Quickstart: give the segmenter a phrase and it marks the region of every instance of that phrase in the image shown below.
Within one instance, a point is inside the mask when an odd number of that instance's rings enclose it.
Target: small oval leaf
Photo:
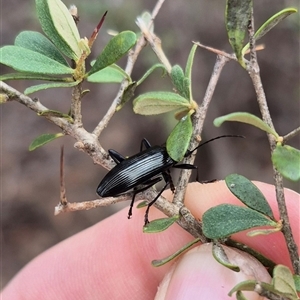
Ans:
[[[227,204],[223,204],[211,208],[206,211],[203,215],[203,232],[206,237],[213,239],[225,238],[235,233],[251,228],[261,226],[269,226],[276,227],[277,223],[269,219],[264,215],[247,207],[243,207]]]
[[[191,117],[190,115],[186,115],[179,121],[171,133],[167,140],[166,144],[166,148],[169,155],[173,160],[178,162],[182,160],[187,152],[187,151],[192,134],[193,129],[192,124]]]
[[[23,72],[28,72],[37,74],[49,74],[58,75],[69,74],[73,74],[74,70],[44,55],[39,53],[22,47],[14,46],[5,46],[0,49],[0,63],[4,64],[18,71]]]
[[[226,28],[229,40],[230,43],[236,55],[238,61],[245,69],[245,64],[243,58],[242,51],[246,34],[247,29],[251,14],[253,4],[252,0],[248,0],[236,1],[226,0],[226,10],[225,14],[226,22]]]
[[[143,228],[143,232],[146,233],[154,233],[161,232],[167,229],[179,219],[179,215],[176,215],[176,216],[169,218],[163,218],[154,220],[149,223],[145,226]]]
[[[44,32],[60,51],[68,57],[74,59],[76,62],[80,57],[82,52],[79,46],[80,36],[75,22],[66,6],[65,6],[61,0],[36,0],[36,8],[38,17]]]
[[[234,174],[229,174],[225,179],[226,184],[229,190],[242,202],[247,206],[257,211],[266,215],[272,219],[274,219],[273,213],[269,204],[259,189],[249,180],[242,175]]]
[[[234,121],[241,122],[243,123],[252,125],[268,133],[274,135],[277,139],[279,136],[275,130],[274,130],[270,127],[262,120],[254,115],[244,112],[237,112],[233,113],[216,118],[213,123],[216,127],[220,127],[224,121]]]
[[[277,170],[286,178],[293,181],[297,181],[300,180],[300,151],[297,149],[287,145],[281,146],[283,145],[278,144],[272,154],[272,161]]]
[[[69,67],[69,64],[58,50],[45,36],[38,32],[32,31],[24,31],[20,33],[19,34],[15,40],[15,45],[21,47],[26,48],[33,51],[38,52],[68,67]]]
[[[92,67],[88,74],[90,77],[90,75],[99,71],[114,63],[118,60],[124,55],[135,45],[136,41],[136,33],[129,31],[124,31],[113,37],[111,40],[110,40],[96,60],[95,64]]]
[[[189,108],[190,106],[189,102],[183,97],[175,93],[169,92],[148,92],[137,97],[133,102],[133,109],[135,113],[145,115],[151,115],[164,113],[180,109]]]
[[[55,139],[59,138],[60,137],[65,135],[62,133],[58,133],[56,134],[44,134],[38,137],[31,143],[29,147],[29,151],[32,151],[39,147],[40,147],[50,142]]]

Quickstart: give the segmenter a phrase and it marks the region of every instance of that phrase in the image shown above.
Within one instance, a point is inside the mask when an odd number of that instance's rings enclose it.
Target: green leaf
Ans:
[[[200,240],[201,239],[197,238],[195,239],[177,251],[173,254],[163,259],[158,260],[154,260],[150,263],[155,267],[158,267],[163,265],[167,263],[176,258],[184,252],[190,248],[195,244],[199,242]]]
[[[77,61],[81,57],[82,52],[79,46],[80,36],[76,25],[69,11],[62,1],[58,0],[36,0],[36,8],[38,17],[44,32],[55,45],[64,55]]]
[[[127,74],[123,69],[118,66],[114,64],[112,64],[112,65],[105,68],[97,72],[96,72],[91,75],[87,77],[87,81],[91,82],[108,83],[121,83],[124,79],[128,79],[128,75]]]
[[[224,121],[235,121],[243,123],[252,125],[268,133],[274,135],[278,140],[279,136],[275,130],[274,130],[270,127],[262,120],[254,115],[244,112],[237,112],[233,113],[216,118],[213,123],[216,127],[220,127]]]
[[[172,81],[178,93],[183,97],[189,100],[190,99],[189,92],[189,88],[190,82],[188,78],[186,78],[181,67],[178,65],[176,65],[172,67],[170,76],[171,76]]]
[[[43,111],[37,114],[40,116],[56,117],[61,118],[67,119],[70,123],[74,123],[74,120],[70,115],[62,113],[62,112],[54,110],[47,110]]]
[[[293,276],[289,268],[283,265],[277,265],[274,269],[272,283],[275,289],[281,293],[285,295],[290,295],[292,300],[293,299],[297,299],[297,293],[294,281]]]
[[[136,33],[129,31],[124,31],[113,37],[105,47],[102,52],[97,58],[95,63],[87,75],[91,76],[90,75],[99,71],[114,63],[118,60],[124,55],[135,45],[136,41]]]
[[[133,102],[133,109],[135,113],[145,115],[151,115],[164,113],[180,109],[189,109],[190,105],[187,99],[175,93],[169,92],[148,92],[137,97]]]
[[[15,46],[17,46],[25,48],[42,54],[68,67],[70,67],[68,63],[58,50],[45,36],[38,32],[32,31],[24,31],[20,33],[19,34],[15,40]]]
[[[143,208],[148,206],[148,205],[147,201],[142,201],[139,203],[138,204],[136,207],[138,209]]]
[[[235,233],[251,228],[259,226],[269,226],[276,227],[277,223],[269,219],[262,214],[247,207],[243,207],[227,204],[223,204],[215,207],[210,208],[204,213],[202,221],[203,223],[203,232],[206,237],[213,239],[225,238]]]
[[[44,134],[38,137],[31,143],[29,147],[29,151],[32,151],[39,147],[40,147],[50,142],[55,139],[59,138],[60,137],[65,135],[62,133],[58,133],[56,134]]]
[[[187,115],[181,119],[177,124],[171,133],[167,140],[166,144],[166,148],[169,155],[174,161],[181,161],[184,157],[187,152],[187,151],[192,134],[193,129],[192,125],[191,116]]]
[[[236,299],[239,300],[248,300],[248,297],[247,299],[241,291],[238,291],[236,294]]]
[[[48,83],[36,85],[29,87],[26,90],[25,88],[24,94],[27,95],[31,94],[38,91],[47,89],[52,88],[56,88],[61,87],[59,88],[65,87],[63,88],[72,87],[79,84],[79,81],[74,81],[72,82],[62,82]]]
[[[256,41],[263,37],[263,36],[273,28],[280,22],[288,16],[293,13],[297,12],[297,9],[293,8],[286,8],[277,13],[267,20],[256,32],[254,36]],[[242,51],[243,55],[244,55],[247,50],[249,49],[250,45],[248,42],[244,47]]]
[[[164,76],[167,72],[165,66],[162,64],[156,64],[154,65],[148,70],[147,71],[142,77],[142,78],[137,81],[137,85],[140,85],[152,72],[158,68],[161,68],[163,71],[163,75],[161,76]]]
[[[228,188],[231,192],[233,194],[242,202],[247,206],[261,213],[266,215],[272,219],[274,219],[273,213],[269,204],[259,189],[249,180],[242,175],[234,174],[229,174],[225,179],[226,184]]]
[[[254,280],[249,280],[238,283],[234,288],[232,288],[228,294],[230,296],[232,296],[233,293],[236,292],[243,290],[244,291],[254,291],[256,283],[256,281]]]
[[[38,74],[49,74],[58,75],[69,74],[73,74],[74,70],[44,55],[39,53],[22,47],[14,46],[5,46],[0,49],[0,63],[4,64],[11,67],[16,70],[22,72],[28,72]]]
[[[296,275],[294,274],[293,276],[295,287],[298,292],[300,292],[300,275]]]
[[[154,220],[149,223],[143,227],[143,232],[146,233],[154,233],[161,232],[167,229],[179,219],[179,215],[175,215],[175,216],[168,218],[163,218]]]
[[[57,81],[65,81],[70,79],[71,78],[67,78],[55,77],[51,75],[34,73],[24,72],[20,72],[18,73],[11,73],[5,74],[0,76],[0,80],[38,80]]]
[[[214,258],[222,265],[236,272],[239,272],[240,270],[240,269],[237,265],[233,265],[229,260],[224,249],[220,243],[213,243],[212,252]]]
[[[193,63],[196,50],[198,47],[197,43],[196,45],[195,43],[192,47],[190,52],[189,55],[186,66],[185,71],[185,77],[186,77],[191,80],[192,70]]]
[[[266,235],[273,234],[273,233],[281,231],[282,227],[282,225],[279,221],[278,224],[276,228],[268,229],[263,229],[261,228],[256,230],[252,230],[248,232],[247,231],[247,236],[252,237],[260,235]]]
[[[272,161],[276,169],[286,178],[293,181],[297,181],[300,180],[300,151],[297,149],[287,145],[281,146],[283,145],[277,144],[276,148],[275,149],[272,154]]]
[[[193,99],[192,94],[192,77],[191,79],[192,73],[192,69],[195,53],[198,46],[199,45],[194,44],[191,49],[187,62],[185,70],[185,76],[189,81],[189,96],[191,101]]]
[[[226,10],[225,14],[226,20],[226,28],[230,43],[236,55],[238,61],[245,69],[245,63],[244,63],[242,51],[249,21],[251,16],[252,7],[253,5],[252,0],[226,0]]]

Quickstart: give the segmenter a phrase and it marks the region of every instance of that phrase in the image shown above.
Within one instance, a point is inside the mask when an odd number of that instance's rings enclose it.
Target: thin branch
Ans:
[[[104,117],[102,119],[93,131],[93,134],[98,137],[99,137],[102,132],[107,126],[110,120],[113,116],[116,110],[116,108],[119,104],[121,102],[122,96],[129,84],[129,81],[126,79],[124,79],[116,96]],[[130,76],[135,63],[142,49],[146,46],[146,42],[142,36],[138,40],[134,51],[130,51],[128,58],[127,64],[125,69],[126,73]]]
[[[289,133],[287,135],[283,136],[283,143],[285,144],[286,142],[300,133],[300,127],[299,127],[295,129]]]
[[[283,179],[279,172],[273,166],[274,174],[275,185],[276,195],[277,201],[280,214],[280,218],[283,222],[282,232],[283,232],[289,252],[293,268],[296,274],[300,274],[300,264],[297,245],[294,239],[290,225],[286,204],[284,192]],[[260,76],[258,66],[256,61],[255,64],[249,71],[249,74],[252,80],[253,85],[256,93],[257,99],[262,116],[263,120],[272,128],[274,128],[272,120],[269,111],[266,98]],[[273,135],[268,134],[268,137],[271,150],[273,152],[276,147],[276,141]]]
[[[113,116],[115,112],[117,107],[120,103],[124,92],[128,86],[130,82],[126,79],[124,79],[117,94],[117,95],[113,101],[112,104],[105,115],[93,131],[93,134],[98,137],[99,137],[103,130],[107,127],[108,123]],[[136,45],[134,51],[131,50],[129,53],[127,63],[125,68],[125,72],[130,76],[132,72],[134,66],[140,53],[142,50],[147,44],[146,40],[145,40],[144,36],[141,36],[138,40]],[[165,0],[159,0],[156,5],[152,13],[152,18],[151,22],[153,22],[161,7],[164,1]]]
[[[168,73],[170,73],[172,67],[169,61],[164,53],[162,49],[161,42],[161,40],[154,34],[155,33],[150,31],[148,26],[140,19],[138,18],[136,22],[137,25],[140,29],[143,34],[144,38],[148,41],[152,49],[158,58],[160,62],[164,65]]]
[[[88,132],[83,128],[71,123],[67,119],[60,117],[56,117],[49,115],[45,115],[44,118],[45,118],[59,127],[67,134],[73,137],[77,141],[74,146],[78,149],[83,151],[92,157],[94,163],[102,166],[107,169],[111,169],[114,164],[109,158],[105,150],[100,146],[96,136]],[[6,94],[8,97],[8,101],[16,101],[22,104],[37,113],[41,113],[50,110],[42,104],[40,102],[38,99],[33,99],[21,93],[10,86],[1,81],[0,82],[0,93]]]
[[[112,197],[104,198],[93,200],[78,202],[72,202],[74,203],[69,202],[65,203],[59,202],[59,204],[55,207],[54,214],[57,215],[61,213],[79,211],[84,210],[88,210],[99,207],[106,206],[107,206],[125,201],[131,200],[132,196],[132,193],[128,194],[125,194],[118,197]]]
[[[194,139],[192,139],[190,145],[190,149],[194,149],[199,143],[206,115],[207,115],[208,108],[211,101],[217,84],[221,73],[225,64],[230,60],[224,56],[217,56],[213,71],[202,102],[193,116],[193,135]],[[180,207],[183,205],[183,201],[191,172],[190,170],[181,170],[176,191],[174,197],[173,203]],[[184,160],[184,163],[193,164],[196,154],[196,150],[192,155]]]
[[[286,241],[290,257],[293,267],[295,274],[300,274],[300,263],[297,244],[296,243],[293,236],[289,220],[286,204],[284,192],[283,179],[280,173],[273,167],[275,184],[276,196],[277,201],[280,214],[280,218],[283,222],[282,232]],[[262,82],[261,80],[259,67],[255,51],[255,47],[253,17],[253,13],[251,23],[253,23],[249,25],[250,45],[250,64],[247,65],[247,70],[252,80],[253,85],[255,90],[260,111],[263,119],[270,127],[274,129],[274,127],[269,110]],[[273,152],[276,147],[276,141],[273,135],[268,134],[269,144],[270,144],[271,152]]]
[[[188,209],[184,206],[183,205],[180,209],[180,214],[182,217],[178,223],[179,223],[181,227],[191,233],[194,237],[199,238],[199,239],[202,243],[206,243],[210,240],[206,238],[203,233],[202,228],[202,223],[195,219],[195,218]]]
[[[205,45],[199,42],[197,42],[193,41],[193,43],[200,47],[209,51],[218,55],[219,56],[223,56],[231,60],[233,60],[237,61],[237,59],[235,55],[236,54],[230,54],[215,48],[208,46]]]
[[[221,50],[208,46],[205,45],[199,42],[197,42],[193,41],[193,43],[200,47],[218,55],[227,57],[228,59],[237,61],[236,55],[234,54],[230,54]],[[260,45],[255,46],[255,50],[258,51],[264,50],[265,48],[266,47],[262,44]],[[245,54],[249,53],[250,51],[249,49]]]
[[[73,88],[72,92],[71,109],[71,116],[74,120],[74,123],[77,127],[78,126],[82,127],[82,120],[81,107],[82,89],[82,84],[80,83],[74,87]]]
[[[152,12],[151,17],[152,15],[152,20],[151,20],[153,24],[153,22],[154,20],[160,10],[162,6],[165,1],[166,0],[158,0],[158,1],[155,6]]]

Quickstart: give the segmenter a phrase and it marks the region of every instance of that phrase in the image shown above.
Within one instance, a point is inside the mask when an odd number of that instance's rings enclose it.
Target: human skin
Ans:
[[[227,274],[216,267],[211,267],[214,262],[209,263],[211,258],[209,246],[204,245],[199,248],[202,255],[189,255],[193,259],[189,261],[185,256],[175,267],[171,262],[157,269],[150,264],[152,260],[166,257],[194,238],[175,223],[163,233],[151,234],[144,234],[142,230],[144,217],[144,209],[134,209],[132,220],[126,220],[127,213],[126,209],[71,237],[49,249],[37,257],[22,269],[10,282],[2,292],[1,299],[5,300],[24,299],[32,300],[55,299],[154,299],[159,285],[165,277],[171,279],[165,286],[166,292],[155,299],[176,299],[175,294],[181,299],[191,299],[189,295],[179,297],[182,289],[192,291],[196,299],[235,299],[228,298],[227,294],[234,284]],[[189,185],[186,195],[185,204],[191,211],[195,217],[200,218],[205,211],[211,207],[223,203],[242,205],[228,190],[224,182],[220,181],[208,184],[193,183]],[[254,248],[278,264],[284,264],[292,268],[283,236],[280,232],[266,236],[249,237],[243,232],[233,236],[233,238]],[[300,243],[299,230],[299,205],[300,195],[287,189],[285,193],[290,221],[296,242],[299,248]],[[274,186],[255,182],[272,207],[276,220],[278,215]],[[151,207],[149,216],[150,220],[163,217],[162,213]],[[240,262],[245,258],[245,264],[250,268],[259,270],[258,266],[242,255],[238,257]],[[193,262],[194,256],[197,261],[198,281],[194,282],[189,276],[197,268]],[[245,280],[245,274],[235,273],[237,282]],[[212,282],[204,275],[208,269],[211,273]],[[216,290],[224,293],[216,298]],[[261,299],[257,294],[250,299]],[[171,192],[166,192],[167,197],[171,199]],[[175,284],[179,277],[181,284]],[[266,273],[262,266],[261,272]],[[200,296],[205,294],[204,298]]]

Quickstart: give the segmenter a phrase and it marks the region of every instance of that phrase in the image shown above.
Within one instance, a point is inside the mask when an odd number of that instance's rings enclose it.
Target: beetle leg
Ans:
[[[170,172],[170,170],[166,170],[166,171],[162,173],[162,174],[164,178],[165,182],[170,184],[170,188],[173,194],[174,194],[175,190],[175,188]]]
[[[151,145],[149,141],[145,138],[143,138],[141,142],[140,151],[140,153],[143,149],[143,145],[145,148],[146,149],[147,149],[151,147]]]
[[[128,213],[128,219],[130,219],[132,215],[132,211],[135,199],[135,196],[139,193],[145,190],[146,190],[157,183],[163,179],[160,177],[156,177],[158,178],[151,179],[144,183],[147,185],[143,187],[138,189],[134,189],[134,192]]]
[[[125,160],[125,157],[116,151],[112,149],[109,149],[108,152],[111,157],[115,162],[117,164],[118,164],[124,160]]]
[[[146,226],[149,222],[148,216],[150,207],[152,206],[161,195],[166,188],[168,186],[169,182],[166,182],[165,186],[163,188],[158,194],[155,198],[155,199],[150,202],[147,207],[144,218],[144,226]]]
[[[190,170],[196,169],[197,171],[196,177],[196,181],[200,181],[197,179],[199,179],[198,172],[198,167],[194,165],[188,164],[180,164],[178,165],[174,165],[173,168],[186,169],[192,169]]]

